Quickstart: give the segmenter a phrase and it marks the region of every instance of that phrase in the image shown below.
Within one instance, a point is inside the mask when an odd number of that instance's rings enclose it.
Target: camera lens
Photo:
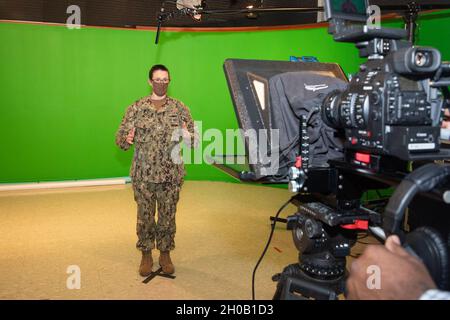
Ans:
[[[339,110],[340,97],[342,93],[339,91],[334,91],[329,93],[325,99],[323,104],[322,111],[322,117],[325,123],[329,126],[335,128],[341,128]]]
[[[346,91],[342,92],[336,91],[332,91],[324,100],[322,108],[322,120],[329,126],[336,129],[351,128],[358,128],[365,129],[367,125],[369,115],[370,103],[369,94]]]

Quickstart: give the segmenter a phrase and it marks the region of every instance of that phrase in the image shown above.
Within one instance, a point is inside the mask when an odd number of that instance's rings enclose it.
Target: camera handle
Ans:
[[[436,284],[441,289],[448,289],[449,283],[449,261],[447,245],[438,232],[429,227],[420,227],[406,235],[401,231],[401,227],[406,209],[417,193],[430,191],[450,177],[450,165],[430,163],[422,166],[407,175],[397,188],[391,197],[385,209],[385,213],[383,219],[383,228],[387,236],[391,234],[395,234],[399,235],[406,250],[422,260]]]

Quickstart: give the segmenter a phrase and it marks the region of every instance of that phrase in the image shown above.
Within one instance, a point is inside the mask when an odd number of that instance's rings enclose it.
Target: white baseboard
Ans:
[[[131,181],[129,177],[122,177],[120,178],[115,178],[93,179],[84,180],[64,181],[46,182],[24,183],[10,183],[0,184],[0,191],[22,190],[35,189],[43,189],[66,188],[74,187],[95,186],[99,186],[116,185],[125,184]]]

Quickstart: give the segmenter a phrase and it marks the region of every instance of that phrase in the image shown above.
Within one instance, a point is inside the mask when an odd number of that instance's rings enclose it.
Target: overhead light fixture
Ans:
[[[254,12],[248,12],[246,15],[246,17],[250,19],[254,19],[258,18],[258,14]],[[246,5],[246,9],[254,9],[254,5],[248,5],[247,7]]]

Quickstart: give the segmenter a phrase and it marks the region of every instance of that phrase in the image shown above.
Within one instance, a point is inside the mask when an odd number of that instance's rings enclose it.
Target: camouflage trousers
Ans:
[[[133,183],[134,197],[138,207],[137,214],[137,225],[136,230],[138,238],[136,246],[140,251],[148,251],[155,248],[156,241],[156,248],[161,251],[169,251],[175,248],[174,238],[176,231],[175,215],[177,203],[179,199],[179,193],[181,188],[181,184],[175,183],[155,183],[137,181]],[[158,214],[158,218],[157,223],[155,220],[156,207]]]

